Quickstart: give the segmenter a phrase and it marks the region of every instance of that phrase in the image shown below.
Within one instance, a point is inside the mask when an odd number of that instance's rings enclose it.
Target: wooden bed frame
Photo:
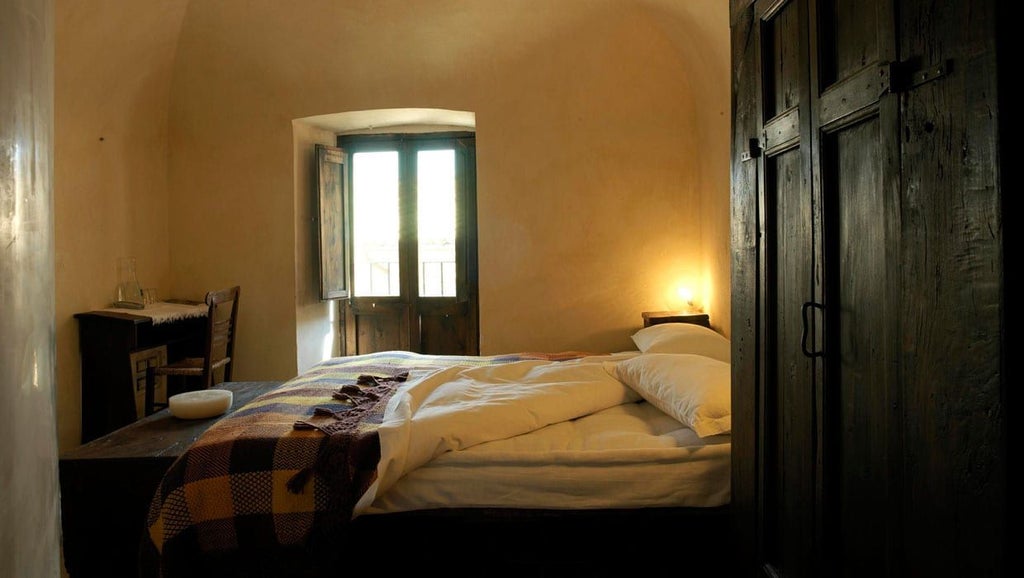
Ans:
[[[577,510],[489,508],[458,508],[360,516],[344,529],[306,547],[285,552],[269,563],[264,559],[255,564],[243,553],[228,554],[198,575],[237,576],[332,576],[354,568],[385,568],[416,572],[435,566],[447,576],[619,575],[662,570],[678,565],[681,571],[712,571],[721,573],[730,549],[731,520],[730,505],[708,508],[660,508]],[[156,552],[143,533],[148,505],[166,468],[218,419],[187,421],[173,419],[165,410],[62,456],[61,467],[66,568],[73,578],[107,572],[159,577]],[[222,383],[219,387],[235,390],[236,408],[281,382]],[[108,538],[98,549],[90,535],[100,532]]]
[[[605,510],[473,509],[449,509],[359,516],[353,521],[345,538],[281,554],[269,563],[265,559],[249,567],[244,557],[234,556],[216,561],[195,576],[284,578],[293,577],[309,578],[343,576],[349,573],[384,573],[439,574],[447,577],[632,576],[641,574],[730,575],[730,509],[728,505],[711,508],[664,508]],[[140,555],[140,577],[159,577],[153,546],[144,540]]]
[[[419,554],[403,569],[423,571],[422,561],[439,556],[450,575],[478,576],[499,574],[513,576],[629,576],[645,573],[689,575],[693,572],[716,571],[720,576],[730,547],[730,511],[727,505],[713,508],[664,508],[605,510],[456,509],[367,516],[356,518],[360,539],[367,539],[366,547],[373,547],[373,537],[409,533],[423,541],[415,546]]]

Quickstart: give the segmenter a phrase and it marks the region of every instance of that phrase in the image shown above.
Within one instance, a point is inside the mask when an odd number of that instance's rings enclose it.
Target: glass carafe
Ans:
[[[136,272],[136,261],[134,257],[123,257],[118,259],[118,272],[117,301],[143,304],[143,297],[141,287],[138,280]]]

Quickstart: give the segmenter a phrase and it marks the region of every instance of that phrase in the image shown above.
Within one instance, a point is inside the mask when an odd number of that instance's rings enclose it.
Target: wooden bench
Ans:
[[[76,578],[88,576],[137,576],[139,546],[149,505],[166,470],[204,431],[225,416],[199,420],[182,420],[172,416],[164,409],[65,453],[59,459],[63,553],[65,565],[69,575]],[[241,407],[261,394],[281,385],[280,381],[222,383],[216,387],[233,391],[233,410]]]

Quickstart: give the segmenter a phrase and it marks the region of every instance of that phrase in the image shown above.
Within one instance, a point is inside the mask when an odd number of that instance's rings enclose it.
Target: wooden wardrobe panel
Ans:
[[[1002,576],[1006,567],[1009,401],[1004,321],[1007,311],[1001,188],[1012,171],[1000,170],[1000,128],[1006,129],[997,82],[996,30],[1008,17],[996,18],[997,0],[763,0],[753,3],[732,1],[733,105],[733,492],[739,576]]]
[[[840,576],[863,576],[887,567],[878,560],[887,552],[891,528],[880,523],[897,504],[889,494],[895,480],[890,477],[891,454],[888,409],[897,390],[889,348],[894,315],[887,300],[890,283],[887,253],[888,234],[885,215],[884,160],[880,154],[865,154],[876,149],[881,137],[880,122],[876,115],[827,136],[823,148],[823,183],[826,230],[832,233],[826,240],[826,261],[834,266],[835,290],[831,292],[829,324],[835,335],[825,346],[836,348],[826,356],[828,365],[823,395],[825,455],[824,472],[824,508],[826,541],[834,544],[825,566]]]
[[[901,362],[905,401],[906,487],[903,510],[907,565],[921,576],[998,576],[1005,566],[1002,538],[1005,534],[1006,464],[1001,457],[1006,416],[1001,403],[1001,388],[1006,386],[1000,369],[1002,280],[1000,195],[996,169],[998,155],[994,4],[988,1],[902,1],[901,54],[915,57],[920,66],[952,60],[949,74],[905,93],[903,108],[903,181],[902,260],[904,264],[901,299],[903,356]]]
[[[768,374],[764,390],[766,422],[765,439],[765,558],[781,571],[805,576],[813,567],[806,553],[813,548],[815,519],[815,437],[813,428],[815,409],[814,360],[803,353],[803,304],[807,302],[812,283],[812,262],[807,257],[813,249],[810,191],[805,176],[802,150],[794,148],[766,161],[766,195],[769,212],[766,218],[769,256],[768,274],[772,277],[772,290],[767,292],[769,340],[776,346],[768,349]]]
[[[820,26],[819,28],[822,88],[849,77],[868,65],[879,61],[879,31],[885,27],[880,26],[876,2],[866,2],[862,0],[820,0],[817,4]]]
[[[798,105],[800,100],[801,76],[799,57],[799,47],[800,29],[797,2],[787,1],[777,8],[771,7],[771,14],[765,16],[762,25],[762,36],[764,64],[763,87],[765,92],[764,103],[766,120],[777,116]]]
[[[731,218],[731,345],[731,393],[733,421],[732,454],[743,458],[731,460],[732,511],[734,515],[733,536],[734,541],[733,574],[741,574],[755,566],[755,552],[758,547],[758,452],[757,448],[758,424],[757,388],[762,378],[764,352],[758,347],[763,329],[758,313],[762,308],[762,296],[758,288],[758,278],[761,268],[759,203],[760,153],[759,140],[761,109],[757,28],[751,1],[732,0],[732,99]]]

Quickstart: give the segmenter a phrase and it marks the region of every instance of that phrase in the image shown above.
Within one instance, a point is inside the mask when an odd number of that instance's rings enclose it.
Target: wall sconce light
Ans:
[[[692,290],[687,287],[681,286],[677,290],[678,296],[684,305],[688,308],[692,308],[693,304],[693,295]]]
[[[681,309],[688,313],[695,311],[693,292],[689,287],[683,286],[677,287],[677,295],[681,304]]]
[[[680,285],[671,293],[668,299],[668,304],[671,309],[683,313],[697,313],[701,312],[700,307],[696,304],[692,289],[688,286]]]

